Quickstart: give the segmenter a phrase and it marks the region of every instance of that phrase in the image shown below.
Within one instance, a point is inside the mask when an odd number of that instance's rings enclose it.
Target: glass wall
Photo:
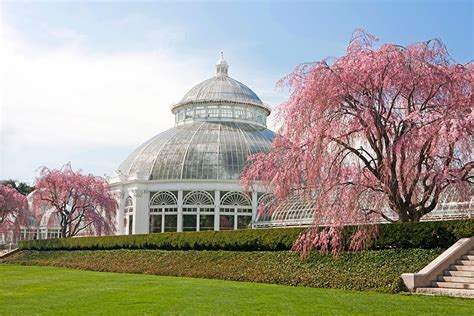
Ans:
[[[246,229],[251,228],[251,222],[252,218],[253,217],[244,215],[245,216],[237,216],[237,229]]]
[[[133,232],[133,215],[128,215],[128,235],[131,235]]]
[[[190,108],[180,110],[175,113],[175,122],[178,123],[189,121],[225,118],[255,122],[264,125],[266,125],[267,112],[264,110],[257,107],[251,106],[225,105],[205,105],[203,106],[197,106]]]
[[[167,214],[165,216],[164,228],[164,232],[176,232],[177,230],[177,215],[173,215]]]
[[[200,191],[191,191],[189,192],[184,192],[183,207],[183,231],[191,231],[214,230],[214,215],[215,209],[213,196],[214,192]]]
[[[131,235],[133,231],[133,202],[132,198],[129,196],[125,199],[124,208],[124,220],[123,224],[125,229],[126,229],[126,234]]]
[[[158,233],[162,232],[162,219],[163,215],[161,214],[157,215],[150,215],[150,223],[149,232],[152,233]]]
[[[160,191],[152,195],[150,199],[149,212],[149,232],[155,233],[164,232],[177,232],[177,215],[178,211],[177,200],[177,192],[164,191]]]
[[[197,215],[183,215],[183,231],[196,231],[197,229]]]
[[[232,229],[242,229],[251,228],[252,214],[251,197],[241,192],[222,192],[223,194],[221,201],[220,216],[221,230]]]
[[[215,192],[211,191],[183,191],[182,226],[182,231],[204,231],[217,229],[226,230],[244,229],[251,227],[252,213],[251,200],[249,196],[241,192],[221,192],[223,196],[217,206],[214,201]],[[178,231],[178,211],[177,192],[162,191],[153,194],[150,202],[149,215],[149,233]],[[219,204],[219,211],[218,223],[216,223],[216,208]]]
[[[220,215],[220,230],[234,230],[234,215]]]
[[[199,228],[200,231],[214,230],[214,215],[200,215]]]

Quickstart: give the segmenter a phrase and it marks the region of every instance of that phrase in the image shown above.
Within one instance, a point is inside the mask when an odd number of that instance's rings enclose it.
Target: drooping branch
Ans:
[[[117,203],[109,188],[105,179],[91,175],[84,175],[79,171],[73,171],[69,164],[58,170],[51,170],[47,168],[42,169],[39,177],[36,182],[36,190],[33,196],[33,203],[36,212],[44,212],[45,209],[52,208],[54,215],[59,217],[62,237],[71,237],[86,229],[97,232],[112,233],[115,228],[112,217],[113,218],[117,208]]]
[[[387,220],[416,221],[435,209],[440,200],[449,192],[455,191],[458,199],[466,198],[474,181],[473,166],[473,91],[474,65],[470,63],[461,66],[452,60],[443,44],[437,40],[411,44],[405,47],[393,43],[375,47],[375,37],[357,29],[346,53],[329,64],[328,59],[299,67],[280,82],[289,85],[292,92],[288,101],[280,107],[277,114],[283,124],[268,154],[260,154],[243,172],[243,184],[257,180],[268,184],[281,201],[296,193],[315,202],[315,225],[322,224],[321,220],[330,218],[332,223],[360,222],[367,214]]]

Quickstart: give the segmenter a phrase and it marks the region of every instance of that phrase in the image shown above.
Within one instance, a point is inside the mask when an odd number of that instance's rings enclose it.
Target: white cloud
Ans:
[[[34,155],[28,159],[34,161],[35,152],[40,148],[49,148],[51,158],[44,162],[55,161],[54,155],[69,151],[105,145],[110,146],[128,144],[136,144],[173,125],[173,117],[169,109],[170,104],[186,92],[188,87],[203,78],[206,71],[195,62],[190,60],[180,60],[161,52],[143,52],[120,54],[87,54],[78,47],[78,40],[81,36],[71,31],[61,30],[53,34],[63,36],[67,45],[48,49],[40,49],[27,45],[17,33],[3,26],[2,32],[1,79],[1,94],[2,148],[1,152],[0,177],[30,177],[34,170],[24,170],[15,163],[25,154]]]
[[[83,35],[73,30],[61,29],[49,32],[63,44],[53,47],[38,47],[28,42],[18,33],[2,24],[0,66],[1,101],[0,178],[13,178],[29,181],[33,179],[36,169],[40,166],[59,167],[71,159],[74,167],[101,174],[112,172],[114,167],[125,157],[105,156],[107,149],[132,148],[161,131],[173,126],[174,122],[169,106],[195,84],[212,75],[208,64],[209,58],[182,58],[174,53],[163,51],[153,51],[118,53],[92,53],[82,47],[87,40]],[[268,81],[266,87],[261,86],[266,95],[271,96],[274,82]],[[105,149],[99,154],[97,148]],[[264,79],[260,78],[259,86]]]

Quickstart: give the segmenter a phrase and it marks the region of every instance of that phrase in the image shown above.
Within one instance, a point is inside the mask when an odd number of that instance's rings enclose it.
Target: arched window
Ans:
[[[214,230],[214,214],[215,210],[214,203],[214,199],[211,194],[205,191],[191,191],[184,197],[183,202],[183,231],[195,231]]]
[[[272,213],[270,221],[271,221],[273,226],[286,225],[303,225],[312,224],[314,217],[314,212],[315,206],[314,202],[308,202],[303,198],[295,194],[286,200],[278,205]]]
[[[275,200],[273,194],[269,193],[265,193],[260,196],[257,202],[257,210],[256,221],[259,222],[263,222],[271,220],[271,216],[274,209],[274,202]]]
[[[128,196],[125,201],[124,206],[124,212],[125,214],[134,212],[133,211],[133,201],[131,197],[129,196]]]
[[[150,198],[149,209],[150,216],[149,219],[149,232],[152,233],[164,232],[173,231],[177,231],[177,214],[178,208],[176,195],[171,192],[167,191],[161,191],[156,193]]]
[[[133,228],[133,201],[132,197],[128,196],[125,200],[124,207],[124,220],[123,224],[126,230],[126,232],[125,233],[129,235],[132,234]]]
[[[240,192],[227,192],[221,199],[221,205],[236,206],[251,206],[251,201],[248,195],[246,195]]]
[[[192,191],[187,194],[184,198],[183,203],[185,205],[209,205],[213,206],[214,204],[214,200],[212,196],[212,195],[207,192],[203,191]]]
[[[156,206],[171,205],[177,205],[177,200],[174,194],[170,192],[166,191],[161,191],[163,192],[158,192],[151,197],[150,202],[150,207]]]
[[[220,202],[221,205],[220,210],[221,213],[220,218],[220,230],[227,230],[249,228],[252,220],[252,209],[251,200],[249,196],[241,192],[237,192],[228,192],[223,195]]]

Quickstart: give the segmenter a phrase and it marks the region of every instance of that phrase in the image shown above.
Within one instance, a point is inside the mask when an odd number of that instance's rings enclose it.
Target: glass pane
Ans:
[[[250,216],[238,216],[237,221],[237,228],[239,229],[243,229],[250,228],[250,225],[252,217]]]
[[[177,215],[165,215],[165,226],[164,231],[167,232],[176,232],[177,230]]]
[[[233,230],[234,228],[234,215],[220,215],[220,230]]]
[[[149,229],[150,233],[157,233],[161,232],[162,220],[162,216],[161,214],[159,215],[150,215],[150,227]]]
[[[197,227],[196,226],[197,221],[196,217],[198,217],[195,215],[183,215],[183,231],[196,231]]]
[[[133,215],[129,215],[128,230],[128,234],[131,235],[133,231]]]
[[[213,230],[214,230],[214,215],[200,215],[200,231]]]

